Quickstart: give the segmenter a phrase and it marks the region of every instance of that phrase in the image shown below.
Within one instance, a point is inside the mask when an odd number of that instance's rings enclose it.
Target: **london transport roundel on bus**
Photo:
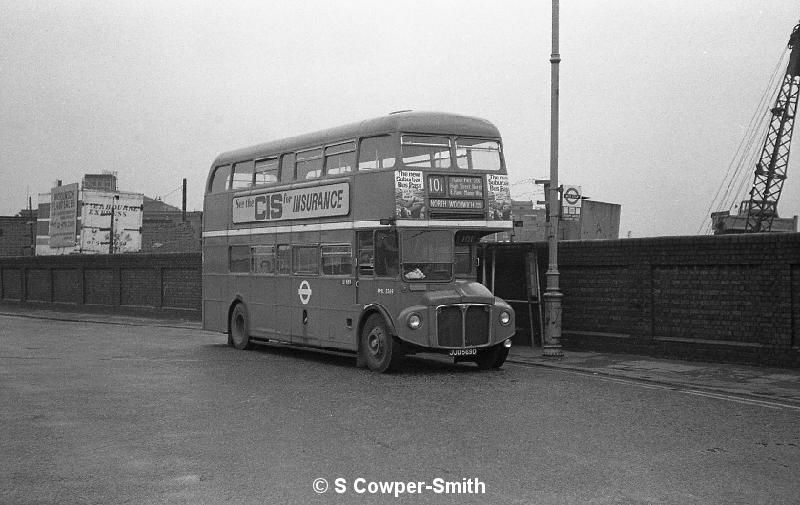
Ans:
[[[312,294],[312,290],[308,281],[304,280],[300,284],[297,292],[300,298],[301,304],[305,305],[309,302]]]

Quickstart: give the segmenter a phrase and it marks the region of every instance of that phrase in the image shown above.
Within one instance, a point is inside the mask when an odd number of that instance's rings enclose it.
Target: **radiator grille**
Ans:
[[[471,347],[489,344],[490,332],[490,324],[491,308],[486,305],[454,305],[438,307],[437,312],[437,339],[440,347]]]
[[[439,308],[437,316],[438,340],[440,346],[447,347],[463,347],[462,324],[462,314],[459,306],[446,306]]]
[[[465,316],[465,346],[475,346],[484,345],[489,342],[490,307],[486,306],[474,306],[468,306]]]

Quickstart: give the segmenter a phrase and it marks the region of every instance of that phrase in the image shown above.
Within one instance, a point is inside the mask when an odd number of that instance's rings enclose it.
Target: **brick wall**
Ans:
[[[26,303],[69,309],[111,311],[146,311],[150,313],[180,316],[199,319],[201,311],[201,255],[197,253],[142,253],[111,255],[76,255],[0,258],[0,303]]]
[[[655,238],[561,243],[559,250],[559,267],[564,298],[562,330],[566,346],[629,351],[643,351],[685,358],[800,366],[800,233]]]

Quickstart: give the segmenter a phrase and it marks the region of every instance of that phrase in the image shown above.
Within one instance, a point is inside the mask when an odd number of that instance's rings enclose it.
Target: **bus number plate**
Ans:
[[[448,352],[450,356],[470,356],[477,355],[477,349],[473,348],[467,348],[463,349],[452,349]]]

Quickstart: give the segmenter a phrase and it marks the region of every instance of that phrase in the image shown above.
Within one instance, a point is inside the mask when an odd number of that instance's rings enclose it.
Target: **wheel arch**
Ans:
[[[382,316],[386,324],[388,329],[393,336],[397,336],[397,332],[392,318],[387,310],[382,305],[376,304],[369,304],[364,307],[360,316],[357,328],[359,337],[360,336],[366,322],[371,315],[378,314]]]

